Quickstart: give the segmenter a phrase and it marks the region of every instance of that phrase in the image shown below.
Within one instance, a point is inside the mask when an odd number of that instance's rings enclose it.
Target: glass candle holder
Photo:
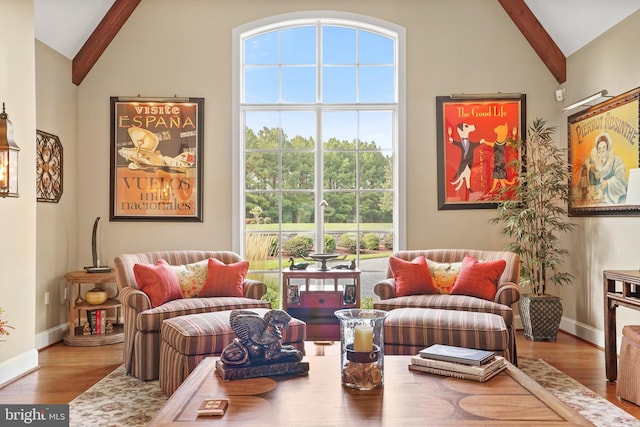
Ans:
[[[345,309],[334,312],[340,322],[341,340],[341,371],[342,385],[351,388],[359,390],[371,390],[383,386],[384,382],[384,321],[388,312],[381,310],[357,309]]]

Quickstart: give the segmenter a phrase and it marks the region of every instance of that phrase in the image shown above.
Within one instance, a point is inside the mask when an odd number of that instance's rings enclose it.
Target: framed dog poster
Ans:
[[[163,100],[138,98],[126,99],[111,97],[110,199],[110,220],[115,221],[202,221],[202,186],[204,114],[204,98],[170,99]]]
[[[514,184],[519,172],[509,167],[509,163],[520,155],[512,143],[524,135],[526,123],[525,109],[526,95],[521,94],[490,97],[440,96],[436,97],[437,131],[438,209],[483,209],[496,207],[500,188]]]
[[[639,167],[640,157],[639,143],[640,115],[639,107],[640,87],[630,91],[568,117],[568,154],[571,167],[571,175],[569,209],[569,216],[614,215],[640,215],[640,205],[627,203],[626,199],[630,170]]]

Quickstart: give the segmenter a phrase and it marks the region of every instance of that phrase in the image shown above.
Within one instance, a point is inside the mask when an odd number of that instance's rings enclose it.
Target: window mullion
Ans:
[[[324,197],[324,167],[322,123],[322,100],[321,96],[322,78],[322,26],[319,22],[316,26],[317,41],[316,56],[317,93],[316,98],[317,101],[315,110],[316,118],[316,123],[315,156],[316,160],[315,183],[315,202],[314,206],[315,212],[315,221],[314,225],[316,238],[316,252],[324,253],[324,209],[320,209],[320,203]]]

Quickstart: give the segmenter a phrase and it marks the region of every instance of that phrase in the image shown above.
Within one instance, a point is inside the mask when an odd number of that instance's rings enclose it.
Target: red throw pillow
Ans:
[[[478,297],[492,302],[496,294],[498,281],[506,267],[506,261],[502,260],[481,262],[471,256],[468,255],[464,257],[461,266],[460,273],[450,293],[453,295],[464,295]]]
[[[134,264],[133,268],[134,276],[139,287],[150,299],[152,307],[157,307],[169,301],[182,298],[182,294],[177,276],[171,269],[169,265],[164,259],[160,259],[154,265],[140,264]]]
[[[437,289],[434,287],[430,273],[424,256],[420,256],[409,262],[396,257],[391,256],[389,259],[389,265],[396,283],[396,296],[404,296],[426,294],[434,294],[438,293]]]
[[[243,261],[231,264],[226,264],[215,258],[210,258],[208,264],[208,277],[203,287],[199,293],[199,297],[208,297],[227,296],[244,297],[243,282],[247,273],[249,265],[248,261]]]

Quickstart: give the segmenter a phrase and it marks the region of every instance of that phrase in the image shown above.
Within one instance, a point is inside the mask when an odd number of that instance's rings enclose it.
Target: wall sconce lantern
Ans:
[[[2,113],[0,113],[0,197],[18,197],[18,152],[20,149],[15,142],[13,136],[13,126],[5,111],[5,105],[3,102],[2,107]]]

